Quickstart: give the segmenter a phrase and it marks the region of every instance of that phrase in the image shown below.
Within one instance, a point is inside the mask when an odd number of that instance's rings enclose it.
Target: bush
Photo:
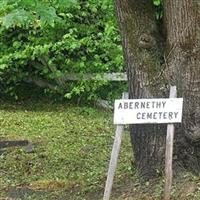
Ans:
[[[0,3],[0,45],[1,49],[0,54],[0,80],[3,92],[11,95],[17,97],[16,87],[25,82],[30,82],[45,88],[45,92],[59,95],[66,98],[71,98],[75,96],[83,96],[88,99],[96,98],[111,87],[111,83],[107,81],[97,81],[94,76],[92,81],[81,80],[82,75],[89,73],[94,73],[98,75],[107,72],[123,72],[122,49],[120,43],[120,37],[117,31],[112,2],[107,0],[103,0],[99,1],[91,0],[86,1],[82,0],[78,1],[72,0],[55,0],[51,1],[41,0],[2,0]],[[67,81],[65,77],[76,72],[80,75],[80,80],[75,82]],[[107,91],[106,97],[113,91]]]

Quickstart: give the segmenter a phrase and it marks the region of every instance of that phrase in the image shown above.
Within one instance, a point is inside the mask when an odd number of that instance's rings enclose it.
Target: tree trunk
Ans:
[[[183,1],[166,0],[164,6],[165,20],[165,27],[167,35],[165,52],[166,64],[166,78],[170,83],[177,84],[179,96],[184,97],[183,121],[179,131],[175,135],[175,152],[176,158],[183,167],[197,173],[200,168],[200,36],[200,23],[199,6],[196,0],[181,0]]]
[[[184,114],[182,126],[177,126],[175,130],[175,153],[174,157],[178,164],[194,171],[199,169],[200,154],[198,147],[200,136],[200,82],[199,51],[200,47],[199,38],[199,32],[196,27],[199,27],[199,16],[197,4],[190,0],[184,0],[178,1],[170,0],[166,0],[164,6],[164,25],[158,27],[155,17],[155,11],[151,0],[115,0],[115,6],[121,33],[128,77],[130,98],[141,98],[164,97],[168,97],[169,89],[170,84],[178,86],[178,97],[184,96]],[[135,165],[143,175],[151,176],[155,176],[160,169],[164,167],[165,142],[166,132],[166,125],[131,125],[130,129],[131,135],[131,139],[135,156]],[[184,150],[184,154],[180,153]],[[188,163],[192,160],[192,164]]]

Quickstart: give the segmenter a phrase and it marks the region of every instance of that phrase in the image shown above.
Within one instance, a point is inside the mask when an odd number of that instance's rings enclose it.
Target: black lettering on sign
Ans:
[[[118,109],[122,109],[123,107],[122,108],[122,103],[119,103]]]
[[[133,102],[130,102],[129,105],[129,109],[133,109]]]
[[[150,102],[146,102],[146,108],[150,108]]]
[[[145,114],[147,113],[142,113],[142,119],[145,119]]]
[[[145,102],[141,102],[141,108],[145,108]]]
[[[169,120],[173,119],[173,112],[169,112]]]
[[[162,112],[159,112],[159,119],[163,118],[162,117]]]
[[[153,119],[157,119],[156,114],[157,116],[157,112],[154,112],[153,117]]]
[[[175,118],[177,118],[178,112],[174,112]]]
[[[152,104],[152,108],[156,107],[155,106],[154,104],[157,103],[153,101]]]
[[[161,102],[156,102],[156,108],[160,108],[161,106]]]
[[[124,102],[124,109],[128,109],[128,102]]]
[[[163,108],[165,108],[166,101],[163,101],[162,104],[163,104]]]
[[[147,113],[147,119],[152,119],[152,113]]]
[[[167,112],[164,112],[163,115],[163,119],[167,119]]]
[[[141,112],[137,113],[136,117],[137,119],[141,119],[140,115],[142,114],[140,113]]]
[[[139,109],[139,102],[135,102],[135,109]]]

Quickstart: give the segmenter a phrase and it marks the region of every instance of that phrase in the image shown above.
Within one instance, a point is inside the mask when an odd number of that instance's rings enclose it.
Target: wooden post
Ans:
[[[170,195],[172,184],[172,178],[173,174],[172,169],[173,149],[174,130],[174,125],[172,124],[168,124],[167,128],[166,145],[165,162],[165,181],[164,196],[164,200],[170,200]],[[170,94],[169,98],[175,98],[177,97],[177,93],[176,86],[171,86],[170,89]]]
[[[111,157],[109,165],[108,173],[106,183],[103,199],[104,200],[109,200],[110,198],[113,182],[115,170],[116,170],[117,162],[118,157],[120,149],[122,136],[124,128],[124,125],[117,125],[114,142],[112,150]],[[124,99],[128,99],[128,93],[123,93],[122,98]]]

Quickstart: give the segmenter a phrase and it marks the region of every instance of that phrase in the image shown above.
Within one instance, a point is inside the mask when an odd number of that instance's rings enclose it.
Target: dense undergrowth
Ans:
[[[94,99],[100,97],[107,97],[120,88],[122,84],[114,85],[110,82],[106,80],[99,81],[98,78],[103,73],[124,71],[124,66],[122,58],[122,48],[114,14],[114,7],[112,1],[105,0],[99,1],[91,0],[87,1],[81,0],[55,0],[51,1],[41,0],[0,0],[0,77],[1,91],[18,99],[19,95],[16,88],[25,82],[31,83],[44,88],[43,93],[50,94],[56,94],[63,98],[81,97],[85,99]],[[68,81],[67,77],[72,77],[76,73],[80,79],[77,81]],[[92,80],[84,80],[83,77],[87,73],[92,74]]]

